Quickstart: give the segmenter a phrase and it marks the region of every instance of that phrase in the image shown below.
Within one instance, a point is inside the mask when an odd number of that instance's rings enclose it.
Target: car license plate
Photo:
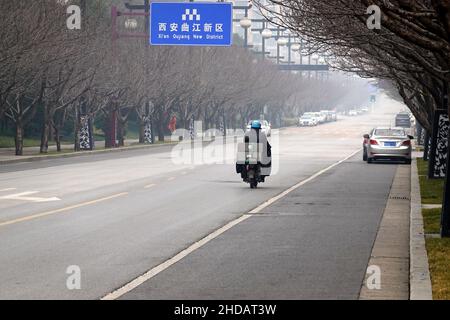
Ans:
[[[384,146],[387,147],[395,147],[396,146],[396,142],[384,142]]]

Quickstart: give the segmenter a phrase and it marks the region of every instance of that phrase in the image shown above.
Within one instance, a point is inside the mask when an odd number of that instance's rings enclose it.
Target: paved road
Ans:
[[[130,281],[153,267],[158,265],[198,240],[302,180],[338,161],[360,148],[362,134],[377,124],[386,125],[390,123],[398,106],[386,101],[379,113],[353,118],[345,118],[338,122],[312,128],[291,128],[280,131],[279,163],[281,169],[257,190],[252,190],[240,181],[232,164],[203,165],[199,166],[172,164],[170,146],[113,154],[2,166],[0,170],[0,263],[0,299],[97,299]],[[343,235],[359,225],[357,219],[347,219],[345,224],[340,222],[333,231],[325,220],[315,219],[320,224],[299,225],[299,234],[317,232],[317,243],[323,243],[319,236],[322,222],[335,248],[348,245]],[[66,268],[71,265],[80,266],[82,273],[82,290],[68,290]],[[230,235],[249,228],[255,232],[264,230],[264,224],[270,224],[270,219],[251,219],[229,231]],[[373,233],[373,229],[361,239],[361,254],[358,259],[365,259]],[[276,272],[280,262],[259,271],[255,264],[256,260],[252,264],[255,273]],[[387,170],[378,176],[385,182],[389,180],[393,166],[386,166]],[[327,256],[316,258],[310,268],[327,263]],[[277,229],[274,221],[272,233],[284,233],[283,229]],[[336,277],[343,270],[339,267],[333,272]],[[342,180],[353,179],[351,171]],[[371,174],[376,177],[383,166]],[[270,298],[282,298],[276,292]],[[264,252],[262,245],[255,254]],[[354,291],[350,292],[347,297],[354,297]],[[231,253],[234,243],[226,252]],[[319,186],[316,191],[326,190]],[[246,295],[243,291],[235,296]],[[374,215],[371,222],[379,218]],[[314,254],[312,249],[306,253]]]
[[[298,189],[221,235],[168,269],[121,297],[125,299],[240,299],[246,300],[275,299],[358,299],[371,251],[386,203],[397,165],[368,165],[362,162],[359,154]]]

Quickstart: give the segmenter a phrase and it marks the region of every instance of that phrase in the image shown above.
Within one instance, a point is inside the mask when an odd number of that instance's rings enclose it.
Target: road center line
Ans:
[[[24,217],[8,221],[2,222],[0,222],[0,227],[6,226],[35,219],[55,214],[65,212],[82,207],[95,204],[116,198],[123,196],[128,195],[128,192],[123,192],[125,193],[121,193],[102,198],[82,203],[66,207],[45,212]]]
[[[209,242],[235,226],[253,216],[271,204],[285,196],[289,193],[309,182],[349,159],[362,150],[358,149],[343,159],[318,172],[276,196],[270,199],[248,213],[243,215],[238,218],[233,220],[222,227],[211,233],[199,241],[191,245],[173,257],[151,269],[142,275],[114,291],[101,298],[101,300],[115,300],[136,288],[184,258],[196,250],[200,248]]]

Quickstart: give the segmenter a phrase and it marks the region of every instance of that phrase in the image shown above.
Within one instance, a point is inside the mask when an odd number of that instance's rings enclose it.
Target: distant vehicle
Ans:
[[[371,163],[376,160],[404,160],[406,164],[411,164],[412,147],[411,140],[415,138],[407,134],[404,128],[399,127],[391,128],[380,127],[375,129],[369,134],[364,135],[363,150],[363,160]]]
[[[267,137],[271,136],[271,123],[266,120],[258,120],[261,124],[261,132],[263,132]],[[251,125],[254,120],[250,120],[246,127],[246,128],[248,132],[251,128]]]
[[[319,124],[325,123],[326,121],[326,116],[320,112],[315,112],[313,113]]]
[[[361,111],[365,113],[369,112],[369,108],[367,107],[363,107],[362,106]]]
[[[327,121],[329,122],[333,121],[337,121],[337,112],[335,111],[328,110],[324,110],[320,112],[322,112],[325,113],[327,117]]]
[[[358,114],[357,110],[350,110],[348,114],[350,116],[357,116]]]
[[[329,110],[321,110],[320,113],[325,119],[325,122],[329,122],[333,121],[332,118],[332,116]]]
[[[325,116],[325,122],[337,121],[337,115],[336,111],[326,110],[321,110],[320,113],[324,118]]]
[[[318,121],[313,115],[309,114],[304,114],[299,120],[299,126],[316,126],[318,123]]]
[[[337,113],[336,111],[330,111],[332,119],[332,121],[336,121],[338,120]]]
[[[306,112],[302,115],[305,116],[309,116],[315,119],[316,123],[319,124],[319,120],[320,120],[316,112]]]
[[[409,128],[411,127],[411,118],[409,114],[410,113],[404,112],[400,112],[402,113],[398,113],[395,118],[395,125],[396,127]]]

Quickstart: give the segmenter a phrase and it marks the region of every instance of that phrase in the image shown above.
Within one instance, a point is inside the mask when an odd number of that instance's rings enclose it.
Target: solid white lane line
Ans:
[[[155,184],[151,184],[147,185],[143,188],[147,189],[151,188],[157,185]]]
[[[131,291],[145,282],[152,278],[158,274],[184,258],[194,251],[200,248],[212,240],[241,222],[246,220],[252,215],[244,215],[230,222],[224,226],[210,234],[201,240],[195,243],[168,260],[150,270],[141,276],[130,282],[124,286],[103,297],[101,300],[114,300],[119,298],[125,294]]]
[[[4,189],[0,189],[0,192],[3,192],[16,190],[16,188],[8,188]]]
[[[168,178],[168,181],[172,181],[175,180],[175,177],[172,177]]]
[[[346,161],[362,150],[359,149],[341,160],[326,168],[318,172],[309,178],[295,185],[279,195],[274,197],[246,214],[228,223],[224,226],[208,235],[204,238],[190,246],[173,257],[151,269],[142,275],[114,291],[104,296],[101,300],[115,300],[128,293],[165,270],[190,254],[233,227],[251,217],[256,213],[288,194],[290,192],[309,182],[326,172],[338,165]]]

